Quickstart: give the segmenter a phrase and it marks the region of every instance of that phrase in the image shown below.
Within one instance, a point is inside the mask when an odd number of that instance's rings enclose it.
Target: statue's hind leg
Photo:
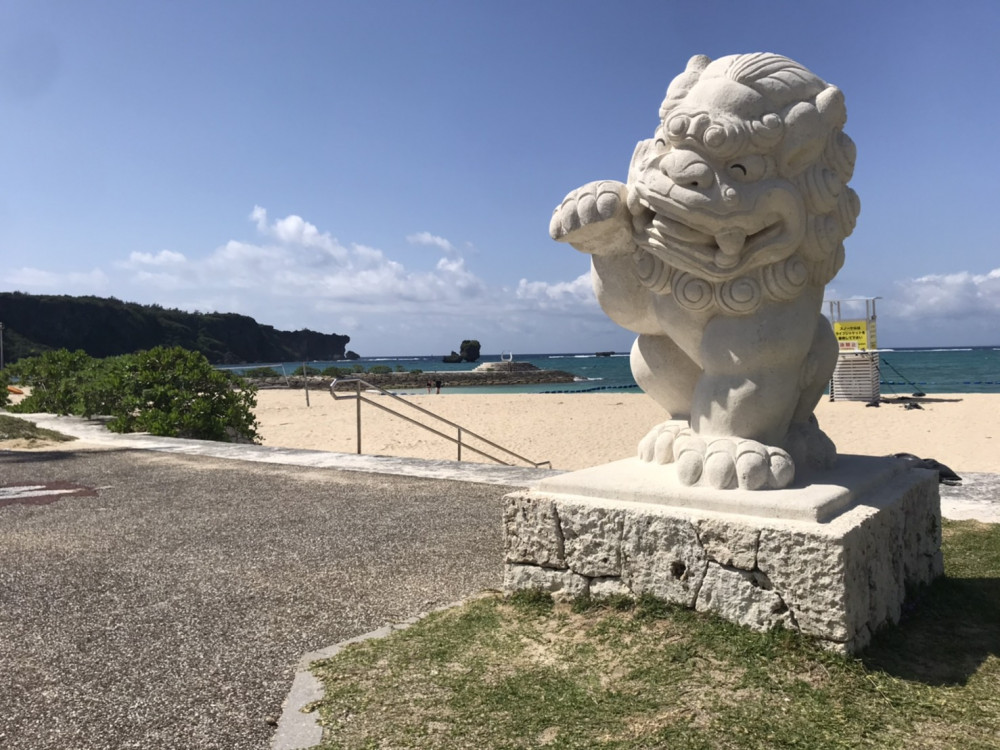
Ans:
[[[803,365],[802,378],[803,385],[801,395],[792,418],[784,445],[796,465],[816,469],[830,469],[835,462],[837,453],[836,447],[830,438],[821,430],[813,412],[822,397],[831,377],[838,358],[838,344],[829,321],[825,317],[819,316],[814,339]]]
[[[671,419],[655,426],[639,443],[638,452],[640,459],[657,463],[669,463],[673,461],[673,441],[683,431],[687,431],[693,393],[702,370],[667,336],[640,335],[633,344],[630,361],[633,375],[638,385],[655,401],[670,414]]]

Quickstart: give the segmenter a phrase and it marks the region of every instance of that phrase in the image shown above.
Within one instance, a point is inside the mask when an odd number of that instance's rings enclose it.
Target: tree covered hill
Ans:
[[[178,346],[202,353],[213,364],[343,359],[350,336],[304,330],[289,332],[258,323],[248,316],[229,313],[191,313],[149,305],[124,302],[114,298],[32,295],[19,292],[0,293],[0,321],[3,325],[4,361],[11,362],[52,349],[82,350],[91,356],[100,358],[150,349],[159,346]]]

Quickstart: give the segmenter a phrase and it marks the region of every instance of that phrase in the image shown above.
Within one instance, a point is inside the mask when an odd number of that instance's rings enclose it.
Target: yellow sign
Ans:
[[[834,323],[834,332],[839,343],[841,351],[863,351],[877,348],[876,333],[874,321],[858,320],[838,321]]]

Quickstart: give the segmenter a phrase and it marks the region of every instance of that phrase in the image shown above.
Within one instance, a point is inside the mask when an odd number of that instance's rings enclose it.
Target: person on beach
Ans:
[[[432,381],[428,380],[426,384],[427,392],[429,394],[431,393],[432,389]]]
[[[441,380],[437,380],[435,381],[436,393],[440,395],[441,389]]]

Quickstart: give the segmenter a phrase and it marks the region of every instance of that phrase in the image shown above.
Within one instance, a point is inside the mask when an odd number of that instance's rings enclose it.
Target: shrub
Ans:
[[[22,413],[43,412],[64,415],[85,413],[84,394],[85,384],[93,378],[96,361],[80,349],[74,352],[62,349],[46,352],[34,357],[22,359],[7,368],[8,377],[16,378],[20,383],[31,387],[31,394],[11,409]]]
[[[372,365],[368,370],[368,374],[388,374],[392,372],[392,367],[385,365]]]
[[[256,368],[251,368],[244,371],[242,376],[245,378],[274,378],[281,377],[281,373],[270,367],[258,367]]]
[[[11,381],[7,370],[0,370],[0,408],[6,407],[9,402],[10,393],[7,388]]]
[[[99,414],[112,416],[107,428],[117,432],[145,431],[155,435],[226,441],[256,441],[256,389],[245,384],[235,375],[215,369],[202,354],[178,348],[157,347],[149,351],[97,360],[80,351],[59,350],[19,361],[10,368],[11,373],[32,389],[31,395],[11,409],[20,412],[40,411],[87,416]]]
[[[241,383],[235,375],[215,369],[202,354],[177,347],[157,347],[151,350],[118,358],[118,366],[111,371],[120,392],[120,402],[108,429],[120,432],[144,431],[156,435],[224,441],[256,441],[258,437],[253,409],[256,405],[256,389]]]

